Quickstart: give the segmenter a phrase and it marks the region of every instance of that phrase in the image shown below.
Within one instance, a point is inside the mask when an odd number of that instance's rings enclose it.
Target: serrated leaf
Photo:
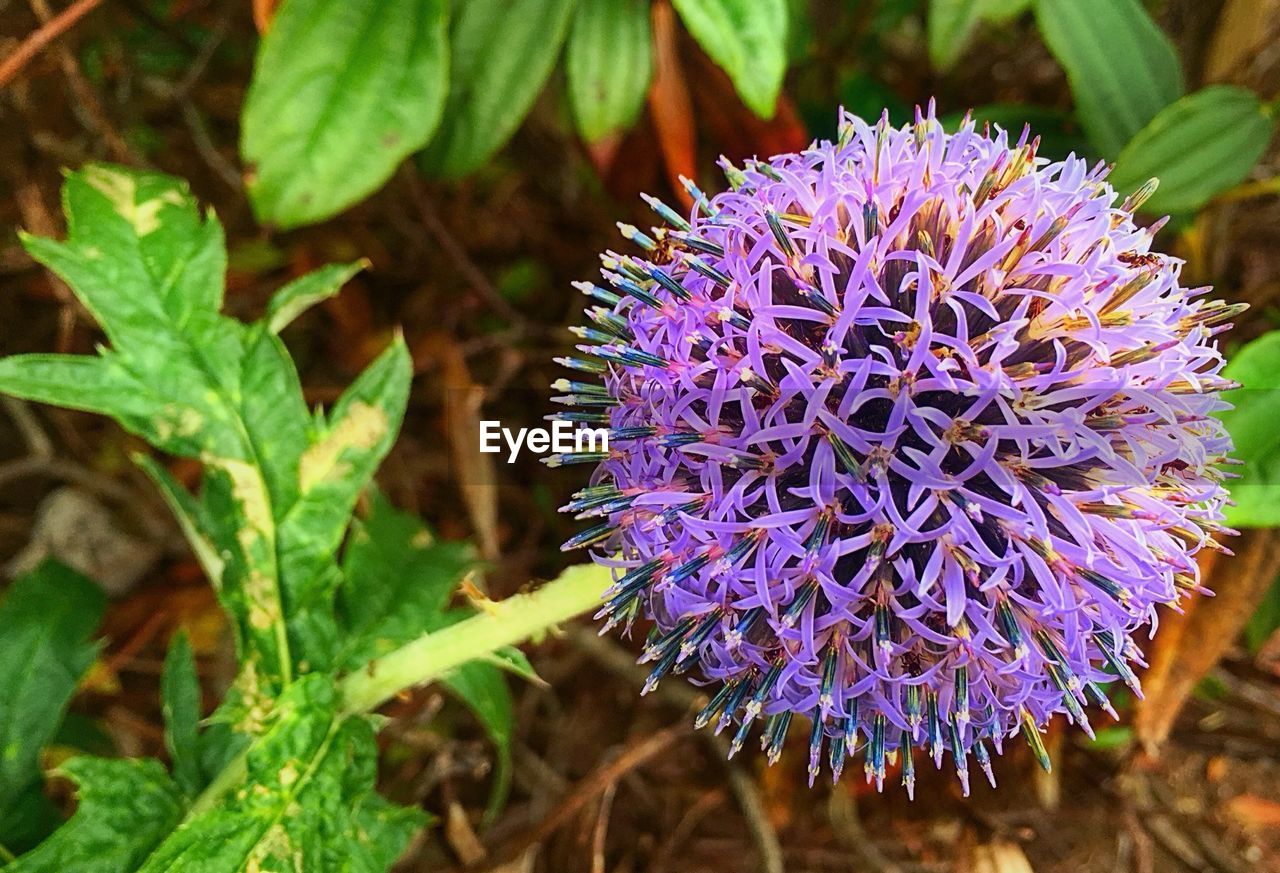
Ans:
[[[163,716],[165,724],[165,744],[170,756],[174,779],[187,797],[194,798],[205,785],[201,768],[199,744],[199,722],[201,715],[201,692],[193,653],[186,633],[180,631],[173,636],[164,662],[160,686]]]
[[[343,654],[339,662],[347,669],[354,669],[440,625],[448,601],[465,574],[476,566],[476,555],[469,543],[437,542],[419,518],[394,509],[380,493],[373,494],[368,518],[353,523],[342,566],[344,579],[339,591],[339,607],[343,620]]]
[[[368,265],[368,261],[359,261],[348,264],[327,265],[311,272],[285,285],[271,297],[267,309],[267,322],[269,331],[277,334],[302,313],[316,304],[337,295],[345,283]]]
[[[633,124],[643,106],[652,73],[652,44],[649,0],[589,0],[578,3],[566,47],[566,73],[569,98],[578,130],[587,141],[594,142]]]
[[[64,189],[69,231],[67,242],[29,237],[23,240],[31,254],[62,276],[100,321],[112,344],[98,357],[26,356],[0,361],[0,391],[107,413],[163,451],[198,458],[204,466],[200,498],[192,498],[153,464],[147,470],[160,487],[232,618],[243,668],[235,689],[244,714],[261,713],[296,668],[325,669],[337,649],[333,596],[340,576],[334,557],[353,504],[397,435],[412,369],[400,338],[361,376],[327,416],[308,412],[295,366],[276,331],[293,311],[331,290],[352,268],[326,270],[283,291],[267,320],[249,326],[219,314],[225,267],[223,235],[215,218],[202,216],[185,185],[163,175],[95,164],[67,178]]]
[[[1144,211],[1156,213],[1183,213],[1196,211],[1214,196],[1243,181],[1265,152],[1275,132],[1275,118],[1252,91],[1235,86],[1215,85],[1190,94],[1165,107],[1132,139],[1119,155],[1108,181],[1122,194],[1129,194],[1154,176],[1160,185],[1144,206]]]
[[[78,784],[78,808],[72,818],[38,847],[5,868],[7,873],[132,873],[181,819],[183,810],[180,790],[169,778],[160,763],[152,759],[126,760],[80,757],[64,763],[58,771]]]
[[[315,431],[298,464],[298,496],[280,520],[280,536],[286,546],[281,552],[281,570],[288,597],[298,621],[290,623],[290,630],[302,643],[313,669],[332,666],[337,646],[333,609],[334,596],[340,580],[334,557],[350,522],[353,506],[393,443],[402,422],[412,376],[412,362],[402,337],[398,337],[345,391],[327,417],[326,427]]]
[[[1183,94],[1183,74],[1174,47],[1137,0],[1036,0],[1035,8],[1039,29],[1048,47],[1066,71],[1082,125],[1101,154],[1112,159],[1162,109]]]
[[[188,495],[157,466],[144,464],[169,502],[232,618],[243,667],[234,691],[245,713],[260,712],[296,669],[324,669],[337,650],[333,596],[340,578],[334,557],[356,498],[391,445],[403,414],[411,368],[400,338],[349,388],[328,416],[308,411],[294,364],[275,330],[305,303],[330,292],[352,268],[335,267],[282,291],[268,319],[250,326],[219,314],[225,265],[221,230],[213,216],[204,219],[183,183],[164,176],[96,164],[69,176],[64,187],[70,238],[65,242],[34,238],[23,240],[32,254],[64,278],[101,322],[113,346],[97,358],[30,356],[0,360],[0,391],[105,412],[164,451],[199,459],[204,466],[200,499]]]
[[[673,0],[673,4],[685,26],[704,50],[729,76],[746,106],[762,118],[772,118],[785,73],[788,21],[787,0]]]
[[[33,844],[57,818],[41,790],[40,750],[54,737],[79,680],[92,662],[98,647],[88,640],[101,619],[106,599],[99,588],[81,575],[54,561],[47,561],[15,581],[0,603],[0,734],[0,843],[18,850]]]
[[[575,0],[470,0],[455,7],[450,36],[452,56],[449,94],[441,127],[422,160],[425,167],[443,176],[456,179],[476,169],[506,143],[530,109],[551,72],[566,36]]]
[[[393,806],[374,792],[377,749],[369,719],[363,716],[343,717],[338,714],[336,693],[330,677],[314,674],[299,678],[282,695],[269,726],[246,752],[245,784],[252,788],[230,793],[219,806],[195,811],[141,866],[141,873],[250,869],[263,871],[342,870],[377,873],[388,869],[425,818],[420,810]]]
[[[1280,527],[1280,428],[1275,427],[1280,418],[1280,331],[1272,331],[1247,344],[1232,356],[1223,372],[1224,377],[1240,383],[1242,387],[1224,393],[1223,398],[1235,407],[1217,414],[1234,440],[1233,456],[1244,463],[1238,470],[1240,478],[1228,480],[1227,485],[1234,505],[1226,508],[1226,523],[1232,527]]]
[[[334,215],[381,187],[403,159],[427,143],[440,121],[448,82],[447,0],[287,0],[280,5],[260,46],[242,117],[241,152],[252,167],[248,187],[258,219],[284,227],[313,223]]]

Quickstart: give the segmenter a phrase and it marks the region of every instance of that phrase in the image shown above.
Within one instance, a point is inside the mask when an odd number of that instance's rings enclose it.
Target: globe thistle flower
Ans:
[[[757,725],[771,764],[791,726],[809,720],[809,783],[826,761],[837,780],[848,756],[860,750],[867,779],[880,788],[895,758],[912,793],[919,751],[940,765],[948,754],[967,794],[971,758],[993,783],[990,752],[1020,733],[1048,768],[1040,731],[1057,712],[1090,733],[1087,705],[1114,715],[1103,686],[1118,678],[1138,693],[1136,634],[1200,583],[1195,553],[1218,546],[1228,437],[1210,413],[1222,408],[1222,359],[1212,339],[1239,310],[1179,284],[1180,262],[1149,250],[1157,227],[1139,227],[1132,214],[1152,188],[1119,203],[1103,165],[1036,157],[1037,141],[964,125],[947,134],[929,110],[901,129],[844,115],[837,140],[738,168],[722,160],[730,190],[710,197],[686,181],[694,206],[687,216],[646,197],[666,226],[650,232],[619,226],[641,255],[605,253],[602,284],[579,283],[594,302],[577,356],[559,360],[577,374],[556,384],[568,409],[553,417],[609,428],[609,451],[552,456],[549,464],[595,463],[592,480],[564,509],[595,522],[564,547],[592,547],[596,560],[618,569],[603,611],[607,628],[652,620],[643,660],[653,665],[647,691],[668,674],[693,671],[712,696],[696,723],[735,728],[730,754],[739,750]]]

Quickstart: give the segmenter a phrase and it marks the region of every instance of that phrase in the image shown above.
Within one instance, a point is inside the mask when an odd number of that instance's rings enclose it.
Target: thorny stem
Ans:
[[[420,637],[348,674],[338,685],[343,702],[340,717],[357,715],[371,710],[405,690],[434,681],[467,662],[538,635],[599,606],[605,589],[612,583],[609,569],[588,563],[569,568],[556,579],[531,592],[484,604],[476,616]],[[245,780],[247,749],[224,768],[190,807],[187,820],[215,806],[225,794]]]

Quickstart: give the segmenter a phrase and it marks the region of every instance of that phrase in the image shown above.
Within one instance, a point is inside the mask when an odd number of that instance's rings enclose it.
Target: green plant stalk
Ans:
[[[610,570],[593,564],[570,567],[555,580],[534,591],[481,605],[479,614],[442,630],[424,635],[348,674],[340,684],[345,713],[354,714],[369,711],[405,690],[440,678],[456,667],[507,646],[522,642],[566,621],[600,606],[604,591],[612,582]]]
[[[613,580],[608,568],[590,564],[571,566],[556,579],[533,591],[482,605],[477,615],[438,631],[420,637],[348,674],[340,683],[344,716],[357,715],[371,710],[405,690],[437,680],[464,663],[537,636],[562,623],[600,607],[603,594]],[[224,794],[243,783],[246,775],[246,750],[223,769],[191,805],[187,820],[215,806]]]

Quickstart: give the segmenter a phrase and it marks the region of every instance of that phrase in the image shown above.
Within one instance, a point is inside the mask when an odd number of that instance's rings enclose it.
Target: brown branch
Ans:
[[[0,64],[0,88],[5,87],[37,55],[54,40],[63,34],[82,18],[101,4],[103,0],[78,0],[32,33],[11,53]]]
[[[683,722],[662,730],[646,739],[631,745],[610,762],[599,767],[584,779],[576,784],[572,790],[551,813],[498,853],[493,861],[485,870],[495,873],[513,860],[520,857],[530,848],[544,841],[568,821],[598,795],[602,794],[628,773],[672,747],[679,738],[689,733],[691,729]]]

